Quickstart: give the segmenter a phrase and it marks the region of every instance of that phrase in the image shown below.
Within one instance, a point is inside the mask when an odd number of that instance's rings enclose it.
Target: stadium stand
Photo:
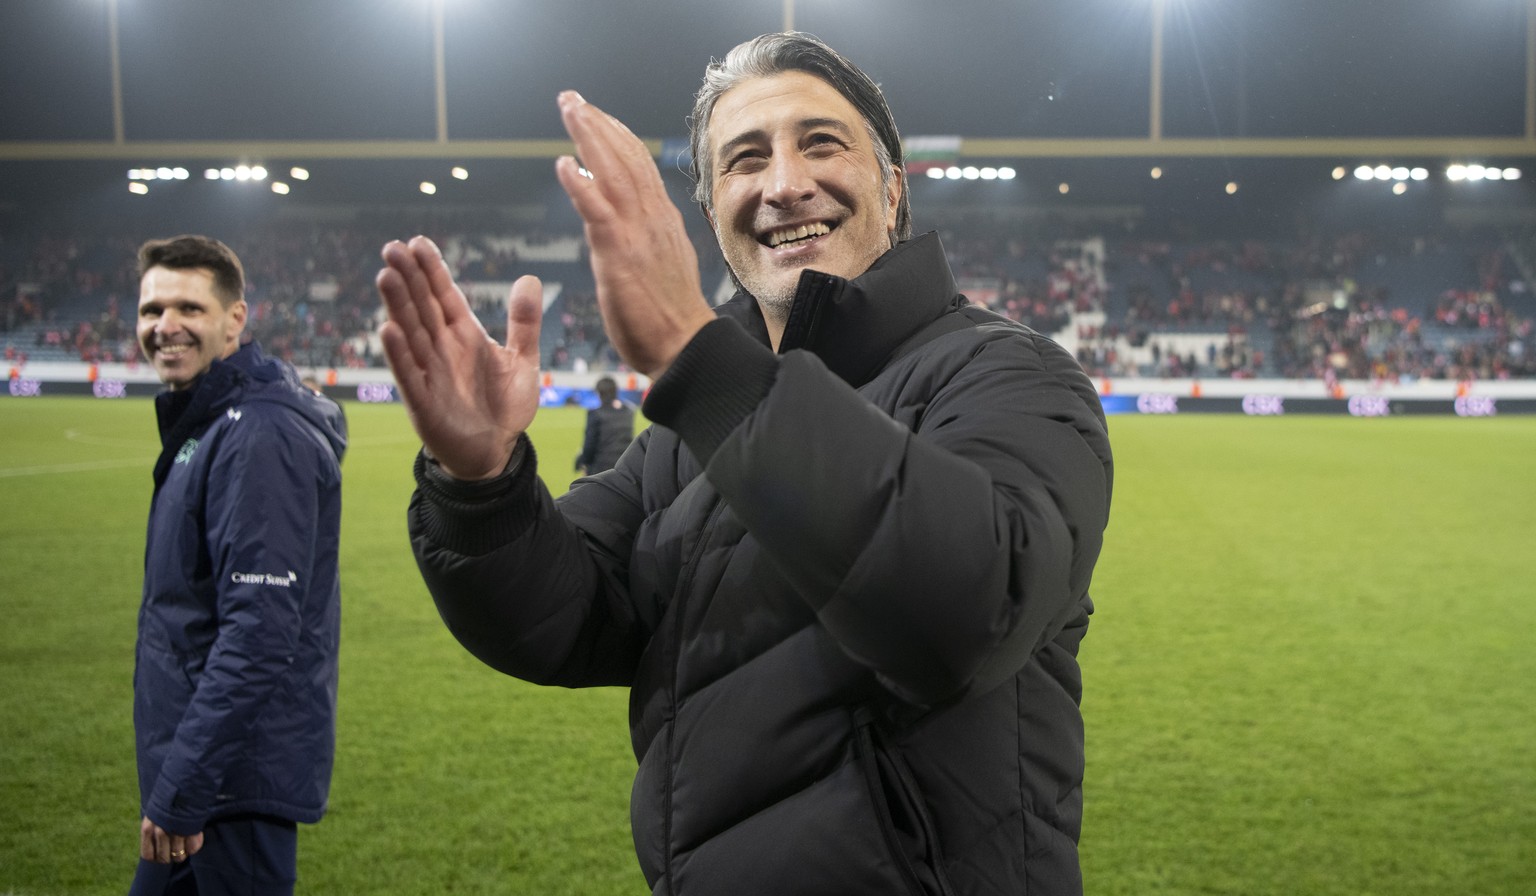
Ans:
[[[1048,225],[1011,225],[959,215],[937,220],[961,288],[973,300],[1052,336],[1075,353],[1093,376],[1245,377],[1485,380],[1536,377],[1535,306],[1513,241],[1487,231],[1385,237],[1358,232],[1284,240],[1165,239],[1086,233],[1057,236]],[[380,245],[394,235],[361,221],[255,222],[232,236],[246,261],[253,330],[273,353],[306,367],[375,367],[383,364],[375,334],[380,311],[373,285]],[[65,234],[41,232],[8,235],[0,246],[0,341],[11,366],[31,360],[131,361],[138,356],[133,332],[135,235],[107,231]],[[503,339],[506,286],[520,274],[537,274],[546,285],[546,315],[541,347],[547,368],[558,370],[622,369],[604,335],[580,233],[503,220],[489,214],[458,214],[429,222],[492,338]],[[704,250],[709,232],[700,231],[704,290],[723,299],[732,285],[717,255]]]

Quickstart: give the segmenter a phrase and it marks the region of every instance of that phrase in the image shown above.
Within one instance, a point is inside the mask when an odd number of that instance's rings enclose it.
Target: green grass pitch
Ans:
[[[1083,649],[1089,758],[1082,854],[1088,894],[1146,894],[1522,894],[1536,881],[1536,565],[1536,419],[1128,417],[1110,419],[1118,466],[1114,513],[1093,589],[1098,608]],[[344,466],[343,629],[338,758],[328,818],[300,833],[300,892],[347,894],[644,894],[631,848],[627,804],[632,767],[623,689],[572,691],[531,687],[480,666],[446,634],[413,566],[403,526],[415,441],[400,406],[346,405],[354,440]],[[41,399],[0,401],[0,803],[0,895],[124,893],[136,858],[138,821],[130,710],[134,631],[155,438],[152,407],[144,400]],[[552,489],[568,486],[583,424],[580,409],[542,410],[533,433]]]

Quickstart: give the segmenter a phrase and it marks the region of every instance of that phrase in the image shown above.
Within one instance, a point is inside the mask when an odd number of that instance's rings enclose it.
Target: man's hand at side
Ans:
[[[201,832],[185,837],[167,832],[156,824],[146,816],[141,819],[140,855],[144,860],[166,864],[184,861],[201,849],[204,841],[204,834]]]
[[[420,235],[407,243],[392,241],[382,251],[385,266],[375,280],[389,316],[379,331],[388,362],[409,416],[428,453],[455,479],[476,480],[497,476],[506,468],[517,440],[532,422],[539,402],[539,337],[542,315],[542,285],[536,277],[524,276],[514,283],[509,296],[506,346],[497,345],[488,335],[454,281],[437,246]]]

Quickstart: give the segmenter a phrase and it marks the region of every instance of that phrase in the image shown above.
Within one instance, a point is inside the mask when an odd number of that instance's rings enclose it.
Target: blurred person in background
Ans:
[[[140,295],[136,328],[142,351],[168,389],[155,398],[162,450],[154,470],[134,678],[134,714],[141,799],[140,860],[130,894],[287,894],[296,883],[297,822],[316,823],[325,812],[333,763],[340,613],[337,560],[341,498],[339,461],[347,443],[337,405],[303,385],[293,367],[265,356],[257,343],[240,344],[247,317],[242,265],[227,245],[208,237],[188,235],[145,243],[139,251]]]
[[[642,409],[653,424],[610,471],[582,480],[556,501],[541,483],[528,430],[539,404],[540,283],[529,276],[512,285],[506,345],[488,340],[431,240],[388,243],[378,285],[389,314],[380,336],[422,446],[408,518],[414,553],[447,627],[472,653],[499,671],[545,685],[629,687],[637,772],[630,811],[639,863],[652,892],[674,894],[1077,894],[1082,888],[1078,857],[1084,753],[1077,654],[1092,608],[1087,591],[1109,516],[1113,461],[1096,389],[1067,352],[1032,330],[968,303],[958,292],[936,234],[912,238],[901,142],[879,87],[839,54],[811,36],[788,32],[750,40],[708,67],[691,122],[696,195],[741,290],[718,309],[703,298],[695,252],[647,147],[616,120],[570,91],[557,102],[579,158],[559,159],[555,172],[583,219],[606,333],[625,363],[654,380]]]
[[[582,451],[575,460],[575,468],[588,476],[613,468],[634,437],[634,409],[619,398],[617,383],[610,377],[604,376],[595,383],[599,403],[597,407],[587,410]]]

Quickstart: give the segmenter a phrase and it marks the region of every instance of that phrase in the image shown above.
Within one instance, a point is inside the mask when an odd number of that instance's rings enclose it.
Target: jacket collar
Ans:
[[[816,354],[830,369],[856,388],[875,376],[904,342],[947,310],[962,302],[937,233],[931,232],[897,245],[880,257],[865,273],[851,280],[811,270],[802,271],[779,350],[780,354],[800,348]],[[737,320],[766,345],[767,329],[755,300],[744,291],[739,291],[718,313]]]
[[[198,378],[191,389],[179,391],[163,391],[156,396],[157,421],[162,443],[162,451],[155,468],[154,478],[157,484],[163,481],[173,459],[183,444],[207,422],[234,404],[252,373],[262,368],[268,361],[257,343],[251,342],[241,347],[227,358],[214,360],[207,371]]]

